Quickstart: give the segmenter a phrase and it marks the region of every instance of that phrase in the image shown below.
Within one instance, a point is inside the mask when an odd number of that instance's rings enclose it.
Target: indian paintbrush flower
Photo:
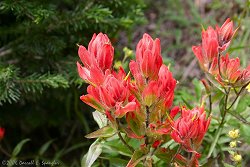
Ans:
[[[202,69],[206,71],[209,69],[209,66],[215,57],[217,57],[219,52],[218,51],[219,44],[218,43],[218,37],[216,31],[211,27],[209,27],[206,31],[202,31],[202,44],[197,46],[193,46],[192,49],[194,53],[197,58]]]
[[[154,41],[148,34],[144,34],[142,39],[141,39],[137,45],[136,50],[136,62],[138,66],[144,77],[144,78],[153,80],[158,78],[157,77],[158,73],[162,64],[162,62],[160,41],[157,37]]]
[[[210,118],[206,118],[206,114],[204,108],[202,107],[189,110],[184,107],[183,107],[181,111],[181,115],[174,123],[173,130],[171,134],[171,136],[176,142],[181,144],[187,151],[192,151],[197,149],[200,145],[207,130],[210,123]],[[191,142],[192,143],[194,144],[192,146]]]
[[[238,28],[234,30],[233,29],[233,21],[229,20],[231,19],[229,17],[223,24],[221,27],[216,26],[216,30],[218,35],[218,40],[220,48],[219,47],[220,51],[224,51],[229,45]]]
[[[192,47],[193,52],[197,58],[199,62],[200,66],[207,74],[212,75],[215,80],[223,87],[227,86],[236,87],[241,87],[246,85],[250,80],[250,67],[242,70],[240,68],[240,58],[229,58],[229,54],[225,54],[225,56],[221,55],[224,50],[228,47],[233,37],[237,30],[233,30],[233,21],[227,19],[221,27],[216,26],[216,30],[209,26],[208,29],[202,31],[202,42],[200,45]]]
[[[87,82],[93,85],[101,85],[104,80],[106,73],[110,73],[106,70],[110,70],[112,65],[114,54],[114,49],[109,39],[106,34],[99,33],[98,35],[94,34],[88,46],[88,50],[83,46],[80,45],[78,50],[78,54],[84,66],[83,68],[77,61],[78,72],[81,78]]]

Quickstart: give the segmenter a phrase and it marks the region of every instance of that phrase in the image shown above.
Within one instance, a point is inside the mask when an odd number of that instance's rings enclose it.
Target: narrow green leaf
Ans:
[[[21,150],[23,146],[23,145],[29,141],[31,140],[29,139],[25,139],[21,141],[17,144],[12,153],[12,157],[16,157],[19,153]]]
[[[87,138],[92,138],[105,137],[109,137],[113,136],[116,132],[116,130],[109,126],[106,126],[102,128],[97,130],[98,131],[95,131],[85,136]]]
[[[197,79],[196,78],[192,80],[192,82],[194,86],[195,93],[197,98],[197,101],[199,101],[201,97],[202,91],[202,86],[201,82]]]
[[[234,167],[234,166],[227,163],[223,163],[224,167]]]
[[[40,156],[44,154],[52,143],[56,140],[55,139],[51,139],[53,140],[50,140],[41,146],[41,147],[38,153]]]
[[[81,162],[81,167],[91,167],[91,166],[96,160],[100,155],[102,152],[102,147],[100,142],[99,144],[98,138],[90,147],[88,151],[84,156]]]
[[[210,147],[209,152],[207,156],[208,159],[212,154],[214,150],[219,138],[222,131],[222,129],[219,125],[219,128],[217,129],[215,137],[213,142]]]
[[[245,142],[249,144],[250,144],[250,130],[249,125],[241,124],[240,130],[241,134],[241,135],[244,139]]]
[[[250,121],[249,123],[245,118],[235,111],[230,111],[229,109],[228,113],[243,123],[250,125]]]
[[[135,167],[142,159],[143,161],[143,155],[144,153],[140,150],[136,150],[133,155],[129,162],[128,163],[126,167]]]
[[[186,106],[190,109],[193,108],[190,104],[190,102],[189,102],[182,97],[181,98]]]

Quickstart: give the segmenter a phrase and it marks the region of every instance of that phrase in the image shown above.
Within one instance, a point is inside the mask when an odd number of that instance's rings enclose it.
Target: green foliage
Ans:
[[[119,31],[129,32],[136,25],[145,21],[143,12],[144,4],[141,0],[134,1],[130,0],[122,1],[115,0],[105,1],[98,1],[94,0],[86,1],[81,1],[57,0],[53,1],[45,0],[32,1],[24,0],[17,1],[9,0],[2,0],[0,3],[0,112],[0,125],[6,128],[6,142],[3,146],[7,152],[11,152],[15,145],[23,138],[31,138],[31,143],[35,145],[28,150],[22,149],[16,158],[25,160],[24,154],[32,154],[31,158],[42,160],[49,160],[54,159],[59,161],[62,166],[80,166],[79,160],[80,156],[88,150],[83,147],[88,147],[90,143],[84,140],[82,136],[87,134],[96,124],[87,120],[90,116],[90,112],[82,110],[91,110],[80,103],[79,97],[83,93],[78,89],[81,85],[84,90],[85,85],[78,75],[76,67],[76,61],[78,61],[77,50],[77,44],[86,45],[89,41],[94,33],[102,32],[108,34],[114,46]],[[7,159],[6,155],[0,154],[0,159]],[[41,146],[40,150],[37,145]]]
[[[34,73],[30,75],[23,78],[20,78],[18,74],[19,70],[14,68],[13,66],[10,66],[6,68],[0,68],[0,90],[2,93],[0,96],[0,105],[7,101],[10,103],[13,101],[17,102],[20,98],[21,96],[26,95],[29,93],[42,93],[45,87],[52,88],[59,88],[57,87],[68,88],[69,84],[67,80],[60,74],[55,75],[57,74],[52,75],[48,73],[42,75]]]
[[[3,93],[0,102],[5,102],[18,101],[21,93],[25,96],[26,92],[42,92],[44,86],[55,88],[61,87],[66,88],[72,83],[79,84],[78,77],[76,72],[74,63],[77,59],[76,53],[76,43],[86,43],[91,36],[93,32],[100,32],[98,31],[108,32],[111,37],[115,37],[115,33],[120,29],[129,28],[136,23],[144,21],[141,13],[142,2],[133,3],[129,1],[120,2],[116,1],[103,2],[101,1],[90,1],[75,3],[67,1],[57,1],[44,3],[41,1],[30,2],[25,0],[17,1],[5,0],[0,3],[0,14],[3,19],[0,23],[0,46],[0,60],[2,61],[1,74],[2,76],[0,81],[9,86],[3,85],[1,89]],[[16,89],[16,84],[11,81],[17,81],[13,76],[23,79],[18,81],[23,89],[22,93],[20,89]],[[11,67],[6,64],[13,64]],[[2,79],[4,76],[5,80]]]

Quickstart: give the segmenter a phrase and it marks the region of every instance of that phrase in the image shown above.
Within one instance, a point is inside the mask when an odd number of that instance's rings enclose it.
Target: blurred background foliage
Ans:
[[[250,20],[250,2],[246,0],[160,0],[153,1],[149,0],[111,0],[107,1],[97,0],[82,1],[78,0],[56,0],[52,1],[2,0],[0,4],[0,125],[6,129],[6,135],[0,146],[0,159],[16,159],[29,160],[33,159],[42,160],[56,160],[65,166],[80,166],[80,159],[87,151],[92,141],[84,139],[84,135],[98,128],[91,115],[93,109],[82,103],[78,98],[86,91],[86,86],[79,78],[76,70],[77,52],[77,44],[87,45],[93,34],[100,32],[107,33],[116,49],[116,66],[122,65],[127,69],[128,61],[132,57],[124,47],[134,50],[137,43],[145,31],[154,37],[160,37],[162,48],[162,55],[166,64],[171,64],[171,70],[179,83],[176,89],[175,105],[184,104],[190,107],[200,104],[204,89],[198,80],[204,77],[200,71],[197,61],[191,51],[191,46],[200,43],[201,24],[205,27],[209,25],[221,25],[228,16],[233,19],[236,26],[241,26],[229,50],[232,56],[239,56],[244,67],[249,64]],[[245,163],[249,161],[250,153],[249,148],[249,136],[250,130],[234,118],[230,118],[228,127],[242,128],[242,140],[248,144],[242,146],[246,156]],[[104,157],[96,165],[104,164],[104,166],[123,166],[124,162],[113,158],[108,159]],[[234,108],[244,114],[249,113],[249,101],[239,101],[241,108]],[[210,143],[217,123],[213,124],[205,142]],[[225,151],[225,147],[218,146],[213,158],[222,157],[219,153]],[[225,135],[226,139],[221,141],[225,146],[228,141]],[[202,152],[207,152],[208,147]]]

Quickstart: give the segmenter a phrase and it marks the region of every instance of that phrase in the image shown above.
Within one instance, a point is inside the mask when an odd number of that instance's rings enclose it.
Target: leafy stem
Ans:
[[[175,154],[172,158],[170,162],[170,164],[174,161],[176,157],[181,150],[182,146],[182,144],[180,144]]]
[[[231,105],[226,109],[229,110],[230,110],[235,103],[236,101],[239,97],[242,92],[247,86],[249,83],[250,85],[250,82],[249,82],[243,86],[237,94],[236,92],[236,97],[233,101]]]
[[[118,134],[117,132],[118,136],[124,145],[133,153],[135,151],[134,148],[127,143],[122,136],[120,131],[119,131],[121,127],[120,128],[120,124],[119,120],[116,119],[116,120],[118,127]]]
[[[222,76],[221,71],[220,67],[221,69],[220,64],[221,53],[219,53],[218,60],[218,65],[219,75]]]
[[[208,159],[211,155],[216,145],[222,131],[222,129],[225,123],[225,119],[227,112],[228,111],[226,105],[227,107],[227,103],[229,95],[230,89],[227,91],[225,88],[226,95],[225,93],[225,98],[223,111],[221,111],[222,115],[222,119],[218,128],[215,135],[215,138],[212,144],[211,144],[209,152],[207,157]]]
[[[148,128],[149,124],[149,113],[150,115],[149,111],[149,107],[147,105],[146,107],[146,118],[145,125],[146,123],[146,128]],[[148,138],[146,134],[145,137],[145,144],[148,145]]]

